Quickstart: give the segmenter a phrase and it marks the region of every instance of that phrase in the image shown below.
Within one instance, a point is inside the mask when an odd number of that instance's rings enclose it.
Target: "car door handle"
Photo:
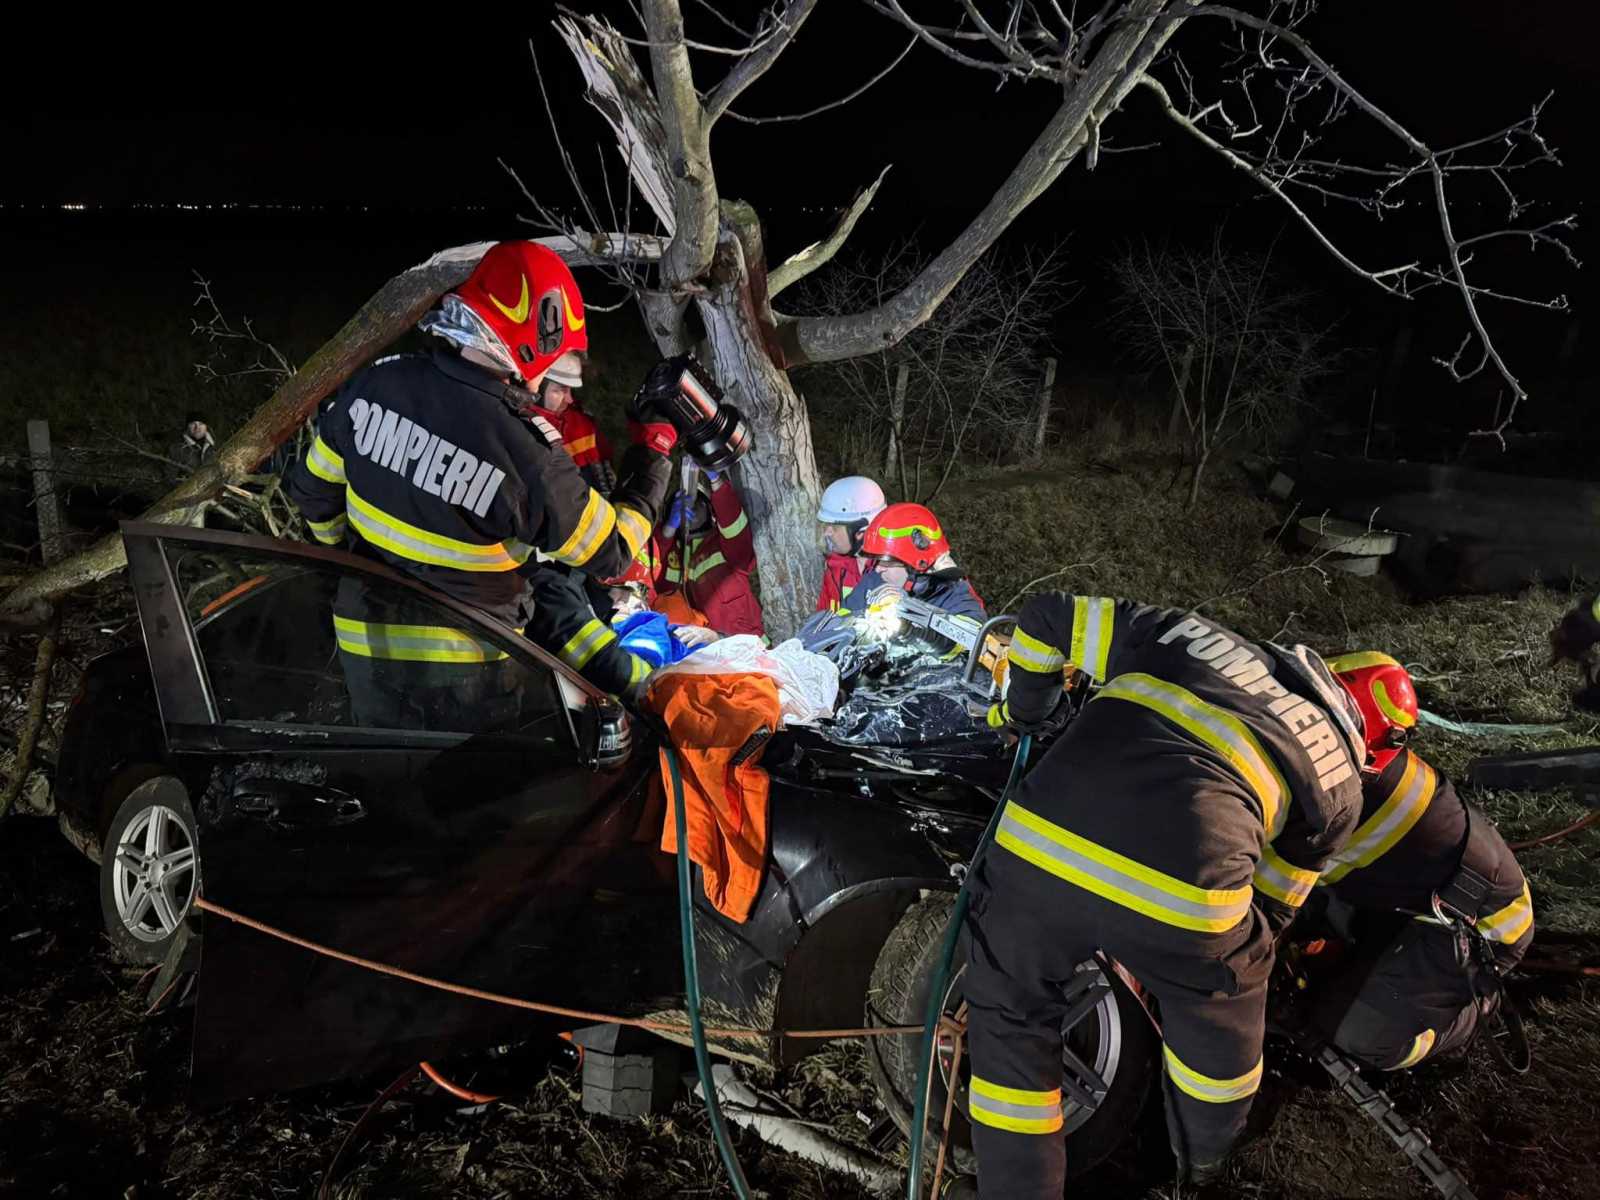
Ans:
[[[249,778],[236,783],[231,793],[232,811],[241,819],[259,821],[278,828],[298,830],[339,827],[361,820],[366,814],[363,803],[352,795],[329,787],[290,780],[263,778]]]

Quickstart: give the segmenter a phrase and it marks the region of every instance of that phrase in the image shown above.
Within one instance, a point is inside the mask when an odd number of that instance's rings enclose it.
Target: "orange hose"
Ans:
[[[447,1079],[427,1060],[418,1064],[422,1072],[436,1085],[453,1096],[467,1102],[477,1104],[488,1104],[500,1100],[500,1096],[472,1091]]]
[[[573,1018],[591,1023],[624,1025],[665,1033],[689,1034],[691,1030],[687,1024],[621,1016],[548,1004],[449,982],[334,949],[274,927],[197,896],[194,902],[196,908],[315,953],[375,972],[454,994],[520,1009]],[[803,1030],[765,1030],[735,1027],[705,1028],[707,1034],[731,1038],[767,1039],[775,1036],[827,1040],[839,1038],[897,1035],[922,1032],[922,1026],[906,1026]]]
[[[1578,821],[1558,831],[1536,838],[1516,843],[1510,844],[1508,848],[1515,852],[1554,842],[1571,834],[1600,823],[1600,809],[1588,814]]]

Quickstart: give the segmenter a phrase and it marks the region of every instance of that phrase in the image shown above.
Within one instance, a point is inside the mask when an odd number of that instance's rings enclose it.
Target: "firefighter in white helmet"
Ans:
[[[883,490],[875,481],[863,476],[846,476],[831,483],[821,497],[817,518],[822,525],[822,540],[826,557],[822,586],[816,606],[817,611],[839,610],[872,562],[862,551],[862,539],[869,521],[887,506]]]

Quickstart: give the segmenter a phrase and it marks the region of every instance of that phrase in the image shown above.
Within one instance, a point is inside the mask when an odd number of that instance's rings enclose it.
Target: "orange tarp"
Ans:
[[[776,682],[765,675],[669,673],[658,678],[649,688],[648,703],[664,719],[678,753],[683,783],[689,858],[702,867],[706,896],[717,910],[734,921],[746,920],[760,889],[767,855],[769,776],[757,763],[759,751],[735,768],[731,759],[760,730],[776,731],[781,716]],[[663,750],[660,773],[668,802],[660,849],[676,854],[677,844],[670,771]]]
[[[705,627],[709,624],[705,615],[691,606],[681,593],[676,592],[658,598],[654,605],[655,610],[665,615],[672,624]]]

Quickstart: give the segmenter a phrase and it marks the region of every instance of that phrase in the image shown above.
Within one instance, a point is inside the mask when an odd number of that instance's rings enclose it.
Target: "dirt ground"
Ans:
[[[156,1200],[313,1196],[343,1137],[388,1080],[365,1080],[195,1112],[183,1096],[191,1008],[147,1016],[143,972],[114,962],[101,929],[95,872],[44,818],[16,817],[0,825],[0,1196]],[[1202,512],[1188,512],[1123,459],[1087,493],[1050,471],[966,481],[945,506],[957,553],[994,605],[1051,570],[1053,586],[1197,605],[1245,629],[1309,642],[1329,651],[1383,646],[1414,667],[1427,708],[1456,720],[1564,723],[1556,735],[1476,738],[1427,730],[1422,752],[1454,774],[1476,753],[1600,742],[1593,722],[1574,719],[1562,680],[1543,669],[1542,634],[1571,599],[1559,590],[1415,604],[1386,582],[1329,578],[1271,544],[1282,514],[1252,497],[1242,483],[1220,482]],[[385,1109],[334,1188],[340,1197],[708,1197],[729,1195],[701,1110],[684,1100],[667,1117],[627,1122],[582,1115],[574,1074],[560,1065],[530,1071],[525,1095],[470,1115],[429,1085],[412,1084]],[[1485,1053],[1384,1080],[1403,1112],[1430,1134],[1443,1158],[1467,1177],[1480,1200],[1600,1197],[1600,980],[1532,975],[1518,980],[1537,1061],[1525,1077],[1503,1075]],[[1272,1052],[1249,1143],[1225,1183],[1199,1193],[1167,1183],[1159,1113],[1155,1108],[1118,1158],[1074,1194],[1158,1200],[1409,1198],[1432,1194],[1389,1144],[1310,1068]],[[1600,831],[1523,853],[1541,929],[1535,957],[1600,950]],[[834,1045],[784,1077],[754,1081],[858,1148],[881,1115],[859,1047]],[[858,1184],[737,1133],[739,1155],[761,1195],[802,1199],[868,1196]],[[1584,811],[1562,796],[1497,792],[1472,794],[1514,840],[1567,825]],[[3,666],[13,680],[32,661],[31,641],[12,639]]]

